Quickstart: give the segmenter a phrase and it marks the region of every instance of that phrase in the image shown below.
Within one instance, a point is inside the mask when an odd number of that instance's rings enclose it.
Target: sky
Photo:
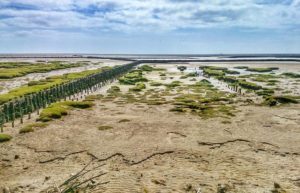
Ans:
[[[84,53],[107,54],[221,54],[244,53],[300,53],[300,0],[0,0],[0,53]]]

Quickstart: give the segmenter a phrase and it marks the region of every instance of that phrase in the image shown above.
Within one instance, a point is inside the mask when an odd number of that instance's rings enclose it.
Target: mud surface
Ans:
[[[51,122],[49,126],[31,133],[23,134],[18,134],[18,129],[22,127],[19,123],[13,129],[6,125],[6,132],[14,136],[11,141],[0,144],[0,187],[5,187],[13,192],[39,192],[54,189],[79,172],[86,166],[86,178],[98,176],[90,184],[96,186],[89,192],[167,192],[195,192],[199,190],[204,193],[223,191],[241,193],[271,192],[274,188],[274,183],[279,184],[281,188],[290,193],[300,192],[300,115],[300,104],[286,105],[272,108],[263,106],[249,105],[241,105],[237,107],[238,113],[228,121],[224,122],[224,118],[203,119],[195,115],[170,112],[171,104],[157,105],[151,105],[136,103],[128,103],[118,104],[112,101],[95,100],[96,106],[89,110],[75,110],[62,119]],[[101,89],[98,93],[106,94],[108,86]],[[105,130],[99,130],[98,126],[111,126]],[[122,91],[129,89],[114,82],[114,84],[121,87]],[[29,121],[25,120],[25,124],[33,122],[36,115]],[[181,74],[171,74],[177,79]],[[149,75],[155,80],[156,75]]]

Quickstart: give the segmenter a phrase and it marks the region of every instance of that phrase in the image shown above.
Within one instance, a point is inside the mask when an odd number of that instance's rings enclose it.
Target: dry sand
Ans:
[[[300,105],[287,105],[273,108],[253,105],[238,106],[239,111],[230,121],[224,122],[224,118],[203,119],[195,115],[170,112],[171,104],[155,106],[143,104],[117,104],[110,101],[104,102],[96,101],[96,106],[89,110],[75,110],[61,120],[54,121],[47,127],[28,134],[18,134],[19,124],[13,129],[6,127],[6,133],[12,134],[14,138],[9,142],[0,144],[0,187],[7,187],[13,192],[37,192],[58,186],[71,176],[75,174],[88,164],[88,168],[95,168],[86,175],[91,176],[106,173],[93,182],[98,186],[90,192],[141,192],[145,193],[194,192],[210,193],[228,189],[224,192],[249,193],[269,193],[274,187],[274,183],[278,183],[287,193],[300,193]],[[179,79],[180,73],[171,71],[175,65],[167,64],[161,64],[156,66],[167,68],[174,78],[165,80],[168,82]],[[288,71],[299,71],[299,65],[287,65]],[[150,73],[147,77],[153,80],[158,79],[158,74]],[[107,130],[97,130],[100,125],[112,126]],[[105,93],[108,86],[101,89],[98,93]],[[122,91],[127,90],[128,86],[121,86]],[[25,121],[26,125],[31,122]]]

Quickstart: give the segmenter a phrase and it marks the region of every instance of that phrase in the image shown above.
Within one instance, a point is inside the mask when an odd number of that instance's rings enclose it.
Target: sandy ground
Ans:
[[[0,187],[9,189],[13,192],[40,192],[51,187],[57,187],[88,164],[89,169],[88,176],[102,175],[93,182],[98,186],[90,192],[141,192],[145,193],[193,192],[211,193],[227,189],[225,192],[247,193],[269,193],[274,187],[274,183],[278,183],[287,193],[300,193],[300,110],[300,105],[287,105],[273,108],[253,105],[239,106],[235,117],[225,124],[223,118],[214,118],[205,120],[195,115],[170,112],[171,105],[149,106],[145,104],[117,104],[110,101],[104,102],[96,101],[96,106],[90,110],[75,110],[61,120],[54,121],[47,127],[28,134],[18,134],[19,124],[13,129],[6,127],[6,132],[15,137],[9,142],[0,144]],[[107,130],[97,130],[100,125],[112,126]],[[180,73],[172,73],[175,79],[165,81],[170,82],[179,78]],[[108,87],[104,87],[97,93],[104,93]],[[164,68],[175,68],[165,63]],[[297,65],[293,71],[299,70]],[[33,122],[25,120],[26,124]]]

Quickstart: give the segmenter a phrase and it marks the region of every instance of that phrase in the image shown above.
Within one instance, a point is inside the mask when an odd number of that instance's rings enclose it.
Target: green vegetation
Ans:
[[[112,126],[102,125],[104,126],[99,126],[98,129],[99,130],[101,131],[113,129],[113,127]]]
[[[227,74],[240,74],[240,72],[232,70],[223,70],[223,72],[225,72]]]
[[[270,67],[268,68],[247,68],[246,71],[255,72],[263,73],[264,72],[271,72],[275,70],[276,70],[280,69],[276,67]]]
[[[185,79],[189,77],[197,77],[198,76],[197,72],[193,72],[189,73],[185,75],[180,77],[180,79]]]
[[[262,86],[256,84],[251,82],[248,82],[244,80],[239,80],[238,83],[242,88],[253,90],[257,90],[262,89]]]
[[[163,84],[159,82],[152,82],[151,81],[150,86],[156,86],[154,87],[158,86],[162,86]]]
[[[192,93],[188,94],[182,94],[174,98],[175,100],[172,104],[176,106],[169,111],[180,112],[189,112],[197,115],[203,118],[210,118],[219,116],[222,117],[229,117],[234,116],[233,112],[234,108],[232,105],[229,105],[233,96],[227,93],[218,90],[214,88],[212,84],[208,81],[204,79],[204,80],[198,82],[192,85],[188,85],[188,87]]]
[[[300,74],[296,73],[288,72],[287,73],[283,73],[282,75],[290,78],[300,78]]]
[[[237,69],[247,69],[249,67],[245,66],[237,66],[233,68]]]
[[[137,92],[141,91],[146,88],[146,85],[143,83],[136,83],[136,85],[132,88],[128,89],[131,91]]]
[[[103,95],[99,94],[97,95],[90,95],[85,97],[84,101],[88,101],[92,102],[97,100],[101,100],[103,97]]]
[[[224,76],[225,74],[226,73],[220,70],[213,70],[209,68],[204,68],[203,71],[203,73],[209,76]]]
[[[119,122],[119,123],[130,122],[130,120],[128,119],[121,119]]]
[[[263,90],[256,91],[256,94],[260,96],[270,96],[274,94],[275,93],[274,90],[265,88],[261,89]]]
[[[173,88],[177,87],[181,85],[181,82],[179,81],[174,81],[169,84],[165,84],[166,87],[169,88]]]
[[[140,69],[140,70],[149,72],[156,71],[164,71],[167,69],[159,68],[155,68],[148,65],[144,65],[138,68]]]
[[[223,82],[233,83],[237,83],[238,81],[238,79],[236,77],[232,76],[223,76],[218,79],[225,81]]]
[[[37,128],[44,128],[49,125],[46,123],[32,123],[34,124],[30,124],[26,126],[21,129],[20,129],[19,133],[27,133],[32,132]]]
[[[60,102],[52,104],[43,110],[40,115],[38,119],[38,121],[46,122],[50,121],[54,119],[58,119],[68,114],[68,110],[75,108],[84,109],[92,107],[94,104],[91,102],[84,102],[70,101],[66,101],[64,102]]]
[[[263,104],[270,106],[275,106],[281,104],[287,104],[291,103],[296,104],[298,103],[299,97],[291,96],[270,96],[266,98],[265,99],[265,100]]]
[[[134,70],[120,78],[119,77],[119,81],[121,84],[130,85],[134,85],[139,82],[145,82],[149,81],[147,79],[143,77],[143,72],[140,70]]]
[[[4,134],[0,133],[0,143],[8,141],[12,139],[12,136],[8,135],[9,134]]]
[[[205,69],[215,70],[220,71],[228,70],[228,68],[224,67],[210,66],[200,66],[199,68],[204,70]]]
[[[116,86],[111,86],[110,89],[107,90],[108,93],[113,93],[120,92],[120,90],[121,92],[120,87]]]
[[[69,64],[58,62],[53,62],[51,63],[4,63],[0,63],[0,79],[8,79],[16,77],[20,77],[31,73],[40,73],[47,72],[55,70],[70,68],[74,67],[78,67],[84,65],[81,63],[67,63]]]
[[[101,69],[84,71],[82,72],[65,74],[60,76],[55,76],[49,77],[43,80],[37,81],[33,84],[32,83],[25,86],[22,86],[18,88],[12,90],[5,94],[0,95],[0,104],[2,104],[10,100],[27,94],[36,93],[43,90],[50,88],[56,85],[72,81],[73,80],[85,77],[89,75],[101,72],[103,68]]]

